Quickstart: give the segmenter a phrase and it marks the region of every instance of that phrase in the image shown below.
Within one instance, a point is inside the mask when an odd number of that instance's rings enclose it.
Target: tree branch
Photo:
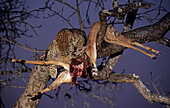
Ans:
[[[78,10],[73,7],[69,4],[61,0],[56,0],[56,1],[66,5],[75,11],[78,12]]]
[[[157,42],[157,43],[165,45],[169,47],[170,47],[170,39],[169,39],[165,37],[162,38],[155,41]]]
[[[168,96],[163,95],[159,94],[157,94],[150,92],[146,86],[144,85],[140,79],[136,80],[135,80],[133,84],[137,89],[141,95],[151,103],[155,102],[160,103],[166,104],[170,105],[170,97]]]
[[[57,12],[52,9],[51,7],[47,7],[48,9],[54,13],[55,14],[49,15],[48,13],[49,17],[56,15],[57,15],[67,22],[72,28],[74,28],[72,24],[63,16]]]
[[[7,39],[2,36],[0,36],[0,38],[4,39],[6,41],[18,46],[24,49],[34,52],[46,52],[46,50],[36,50],[25,47],[15,42],[11,41]]]
[[[21,69],[23,70],[19,70],[9,71],[2,71],[1,70],[0,75],[6,75],[19,73],[24,73],[31,72],[31,69]]]
[[[0,82],[0,84],[11,87],[18,88],[24,88],[25,90],[25,87],[13,85],[8,83]]]
[[[170,27],[170,13],[167,13],[164,17],[159,20],[159,21],[152,25],[141,27],[125,33],[123,33],[121,34],[128,38],[132,39],[140,43],[144,43],[148,42],[155,41],[159,40],[164,37],[165,34],[169,31]],[[105,56],[109,56],[109,55],[117,53],[125,49],[124,47],[117,45],[113,44],[109,44],[104,42],[100,45],[102,45],[102,49],[98,49],[98,58],[105,57]],[[169,43],[169,41],[166,42]]]
[[[20,108],[24,106],[27,106],[27,108],[37,108],[38,103],[41,97],[40,95],[40,97],[36,97],[36,99],[31,99],[28,95],[27,97],[28,93],[32,93],[45,88],[48,82],[49,78],[48,75],[49,77],[49,73],[46,66],[35,65],[34,68],[31,73],[29,80],[27,84],[27,86],[24,92],[20,97],[16,103],[14,107],[15,108]]]
[[[150,102],[152,103],[155,102],[166,104],[170,105],[170,97],[163,95],[159,94],[151,93],[148,89],[142,82],[139,77],[139,76],[134,75],[136,74],[130,75],[132,74],[127,74],[111,73],[109,76],[105,74],[108,72],[103,73],[101,71],[100,74],[98,77],[94,77],[93,80],[99,80],[99,77],[101,81],[102,80],[109,82],[124,83],[130,83],[134,85],[142,96]]]
[[[81,26],[81,30],[85,31],[84,30],[84,27],[82,21],[79,8],[78,0],[76,0],[77,12],[78,17],[80,26]]]

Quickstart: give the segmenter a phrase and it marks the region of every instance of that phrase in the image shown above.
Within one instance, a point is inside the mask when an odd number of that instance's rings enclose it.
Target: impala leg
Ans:
[[[135,42],[131,41],[133,42],[130,42],[130,44],[135,45],[148,50],[155,53],[155,54],[160,55],[160,52],[154,49],[147,46],[146,46],[134,41]]]
[[[155,58],[155,55],[154,55],[150,53],[140,49],[128,43],[121,41],[117,39],[115,40],[111,40],[106,37],[104,37],[104,40],[109,43],[113,43],[119,45],[129,48],[131,48],[140,52],[144,53],[146,55],[152,57],[150,58]]]
[[[71,76],[69,71],[64,71],[62,72],[61,72],[55,81],[48,87],[44,89],[34,93],[32,93],[28,96],[34,97],[49,91],[56,90],[54,89],[58,88],[58,86],[64,83],[70,83],[72,80]]]
[[[70,67],[69,64],[64,63],[61,61],[56,61],[58,60],[52,61],[36,61],[22,60],[17,59],[13,59],[10,61],[24,64],[27,63],[31,64],[44,65],[59,65],[63,67],[67,70],[69,71]]]
[[[107,31],[105,35],[104,40],[109,43],[112,43],[120,45],[126,47],[134,49],[143,53],[146,55],[152,57],[150,58],[155,58],[155,55],[152,54],[138,48],[132,45],[135,45],[151,51],[157,54],[159,54],[159,51],[153,49],[149,47],[143,45],[137,42],[132,40],[133,39],[129,39],[125,37],[118,32],[116,31],[114,27],[109,25],[107,28]]]
[[[131,39],[129,39],[120,34],[119,35],[117,38],[122,41],[126,42],[132,45],[135,45],[150,51],[158,55],[160,55],[160,52],[154,49],[147,46],[141,44]],[[115,32],[117,32],[116,30]]]
[[[96,45],[95,42],[92,46],[91,45],[89,49],[86,49],[86,53],[90,62],[92,68],[91,73],[92,71],[92,76],[97,76],[97,73],[98,71],[96,62],[97,58],[97,54]],[[88,47],[87,46],[87,48],[88,48]]]

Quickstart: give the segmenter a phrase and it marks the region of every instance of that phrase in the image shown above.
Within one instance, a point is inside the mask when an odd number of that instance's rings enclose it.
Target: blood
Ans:
[[[79,58],[77,59],[72,59],[70,66],[70,71],[72,79],[72,83],[71,84],[72,86],[75,85],[76,81],[77,83],[77,78],[80,77],[84,76],[82,77],[88,77],[89,76],[88,71],[87,71],[90,66],[90,65],[89,61],[85,61],[85,59],[83,58]]]

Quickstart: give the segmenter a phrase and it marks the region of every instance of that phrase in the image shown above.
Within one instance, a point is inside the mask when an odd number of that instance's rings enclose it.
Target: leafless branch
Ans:
[[[81,25],[81,28],[84,32],[84,27],[82,21],[82,19],[80,13],[78,0],[76,0],[77,13],[79,21],[80,27]]]
[[[21,70],[16,70],[12,71],[14,70],[8,71],[2,71],[1,70],[0,75],[7,75],[11,74],[22,73],[31,72],[31,70],[29,69],[25,69]]]
[[[61,0],[56,0],[56,1],[66,5],[75,11],[78,12],[78,10],[73,7],[69,4]]]
[[[108,76],[110,77],[106,77],[102,80],[110,82],[125,83],[132,83],[137,89],[142,96],[150,102],[153,103],[153,102],[157,102],[166,104],[170,105],[170,97],[164,95],[158,94],[153,93],[149,91],[149,90],[142,82],[139,77],[140,76],[136,76],[134,73],[133,75],[127,74],[112,73]],[[100,76],[97,78],[97,77],[92,78],[95,80],[98,80],[99,77],[100,79],[101,75],[102,75],[107,76],[103,74],[100,74]]]
[[[3,61],[1,64],[2,68],[3,66],[2,70],[6,70],[10,63],[6,62],[8,61],[8,58],[15,58],[14,47],[16,45],[27,50],[33,51],[36,52],[46,52],[42,50],[38,51],[37,51],[30,48],[27,48],[23,46],[16,42],[16,39],[21,37],[24,36],[31,37],[33,36],[27,33],[29,32],[27,32],[29,28],[38,36],[37,31],[36,33],[36,28],[40,28],[42,26],[35,26],[30,23],[29,23],[27,19],[32,18],[39,18],[39,13],[44,11],[46,7],[42,7],[35,9],[28,9],[28,7],[26,5],[26,0],[12,0],[8,1],[2,0],[0,3],[0,8],[1,6],[0,13],[0,34],[1,32],[0,40],[1,52],[0,57]]]
[[[25,47],[15,42],[11,41],[7,39],[2,36],[0,36],[0,38],[4,39],[6,41],[18,46],[24,49],[34,52],[46,52],[46,50],[36,50]]]
[[[169,47],[170,47],[170,39],[169,39],[165,37],[162,38],[158,40],[156,40],[157,43],[165,45]]]
[[[98,96],[91,92],[90,94],[90,98],[91,97],[95,99],[103,101],[104,103],[108,103],[109,104],[113,107],[114,104],[112,99],[111,101],[109,98],[101,97],[103,96]]]
[[[25,87],[20,86],[12,85],[8,83],[6,83],[0,82],[0,84],[12,87],[17,88],[24,88],[25,90]]]
[[[87,1],[95,4],[96,5],[95,8],[100,7],[103,11],[104,7],[104,5],[103,7],[99,1],[87,0],[82,0],[84,1],[80,1],[79,5],[80,5],[85,2],[87,2]]]
[[[114,9],[118,8],[118,1],[116,0],[112,0],[112,5]]]
[[[63,19],[65,21],[73,28],[74,28],[70,22],[62,15],[52,9],[53,8],[48,7],[49,10],[55,14],[50,15],[49,13],[48,16],[49,17],[53,17],[51,16],[57,15]],[[46,16],[46,18],[47,18],[47,17]]]
[[[92,1],[89,1],[86,13],[86,18],[89,25],[90,25],[91,21],[90,23],[90,19],[88,13],[90,8],[91,2]]]
[[[34,107],[37,107],[37,105],[40,99],[37,99],[33,100],[27,96],[27,93],[32,93],[40,89],[41,89],[45,88],[49,79],[49,73],[46,67],[46,66],[35,65],[34,68],[31,73],[27,86],[24,92],[20,97],[18,101],[16,103],[14,107],[14,108],[23,106],[28,102],[30,103],[26,106],[30,108]]]

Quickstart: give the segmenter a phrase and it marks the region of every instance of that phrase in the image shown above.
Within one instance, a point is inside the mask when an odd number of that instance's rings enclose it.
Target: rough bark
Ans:
[[[14,104],[14,108],[37,108],[37,106],[41,98],[41,96],[39,97],[34,98],[36,99],[32,99],[28,96],[27,95],[36,91],[41,90],[45,88],[48,82],[49,78],[49,73],[46,67],[46,66],[35,65],[31,73],[29,80],[27,84],[27,86],[24,92],[17,101],[15,105]]]
[[[139,77],[140,76],[136,76],[134,73],[133,75],[129,74],[124,74],[114,73],[110,73],[110,75],[108,75],[101,73],[99,77],[98,78],[96,77],[93,79],[100,80],[98,79],[103,80],[109,82],[125,83],[130,83],[134,85],[137,89],[140,94],[146,99],[150,102],[152,103],[155,102],[166,104],[170,105],[170,97],[168,96],[163,95],[159,94],[152,93],[142,82]],[[100,76],[104,75],[105,77],[105,78]]]

